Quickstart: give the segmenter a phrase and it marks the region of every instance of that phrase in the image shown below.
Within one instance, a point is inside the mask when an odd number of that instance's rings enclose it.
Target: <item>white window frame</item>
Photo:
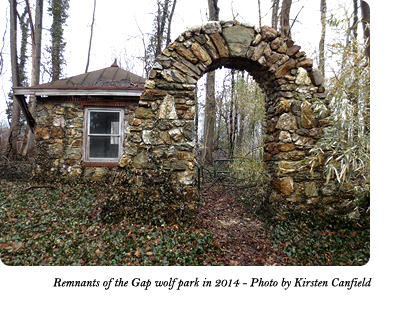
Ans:
[[[84,111],[83,149],[83,162],[88,163],[106,163],[110,164],[114,163],[118,163],[122,156],[123,150],[124,128],[124,110],[120,108],[99,107],[89,106],[90,107],[85,106]],[[114,158],[91,158],[89,155],[89,144],[90,136],[94,136],[90,132],[90,124],[89,126],[90,114],[92,112],[115,112],[119,113],[119,130],[118,157]],[[105,136],[100,134],[96,134],[96,136]]]

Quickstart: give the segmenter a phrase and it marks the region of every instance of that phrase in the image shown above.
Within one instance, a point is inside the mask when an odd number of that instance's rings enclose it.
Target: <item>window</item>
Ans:
[[[114,163],[118,162],[122,155],[123,127],[123,121],[124,111],[121,109],[108,109],[86,108],[85,112],[84,149],[84,162],[93,162]]]

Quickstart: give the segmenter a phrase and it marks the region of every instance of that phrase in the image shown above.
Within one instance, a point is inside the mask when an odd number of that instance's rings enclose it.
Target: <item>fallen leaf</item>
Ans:
[[[137,248],[134,254],[134,256],[139,257],[140,255],[140,253],[139,248]]]

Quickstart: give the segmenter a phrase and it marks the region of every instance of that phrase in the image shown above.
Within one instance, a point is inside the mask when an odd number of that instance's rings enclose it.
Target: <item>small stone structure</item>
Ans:
[[[319,71],[312,68],[313,63],[298,46],[275,30],[266,26],[258,28],[235,21],[222,21],[191,28],[182,34],[162,52],[156,61],[140,97],[127,97],[128,101],[118,101],[111,108],[126,106],[122,144],[122,156],[115,164],[114,170],[121,168],[129,169],[138,176],[155,169],[154,164],[160,162],[163,170],[172,170],[176,182],[186,190],[187,201],[196,201],[198,193],[195,184],[196,174],[194,128],[196,83],[207,72],[223,67],[246,70],[262,88],[265,94],[266,126],[264,140],[264,159],[266,191],[266,208],[278,216],[284,215],[290,211],[309,211],[321,213],[337,211],[347,203],[346,199],[352,195],[348,185],[342,190],[331,182],[326,184],[322,175],[321,163],[315,164],[314,168],[306,161],[309,151],[330,125],[329,118],[315,116],[315,109],[326,97],[323,79]],[[84,160],[84,120],[81,99],[53,104],[48,100],[44,104],[40,98],[36,134],[40,155],[37,173],[57,173],[62,175],[98,178],[107,175],[107,167],[89,166]],[[43,165],[44,158],[50,160],[50,167]],[[158,188],[158,184],[151,187]]]
[[[34,173],[37,178],[74,178],[81,177],[93,180],[103,180],[117,170],[119,160],[121,159],[124,139],[130,131],[134,117],[134,113],[138,106],[139,98],[144,90],[144,83],[146,79],[122,69],[115,63],[110,67],[32,87],[14,87],[14,95],[21,96],[29,94],[35,95],[37,100],[35,133],[37,153],[36,162]],[[89,130],[90,125],[101,126],[105,122],[113,127],[107,127],[105,132]],[[111,146],[111,153],[101,154],[95,154],[96,149],[104,147],[105,144]],[[114,149],[119,154],[113,154]]]

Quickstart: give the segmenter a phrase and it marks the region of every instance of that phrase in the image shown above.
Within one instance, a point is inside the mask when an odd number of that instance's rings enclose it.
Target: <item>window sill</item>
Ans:
[[[113,163],[95,162],[82,162],[81,166],[82,165],[84,167],[117,167],[118,165],[118,163]]]

